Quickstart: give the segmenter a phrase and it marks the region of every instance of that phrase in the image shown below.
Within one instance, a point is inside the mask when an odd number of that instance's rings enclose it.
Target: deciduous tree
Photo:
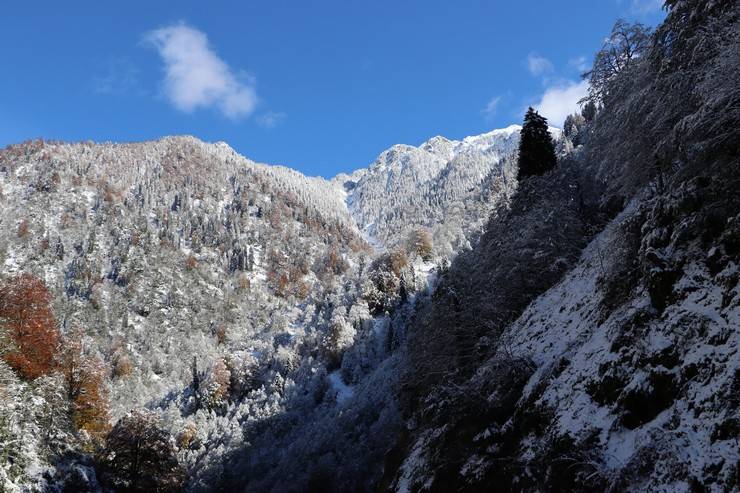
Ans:
[[[639,23],[631,24],[621,19],[616,21],[609,36],[595,56],[592,69],[583,74],[583,78],[589,81],[589,94],[586,98],[593,103],[601,103],[608,94],[610,81],[617,75],[629,67],[633,59],[639,57],[650,47],[651,29]]]
[[[93,436],[102,436],[109,428],[109,403],[106,385],[106,376],[109,372],[106,366],[98,356],[85,355],[80,332],[75,331],[69,336],[63,338],[58,359],[58,368],[64,379],[66,396],[72,404],[73,421],[77,430],[84,430]]]
[[[54,357],[59,341],[59,333],[51,306],[51,295],[42,281],[30,274],[25,273],[12,278],[0,287],[0,322],[8,334],[13,346],[3,356],[7,363],[25,379],[32,380],[42,375],[49,374],[53,369]]]
[[[180,491],[184,481],[184,471],[178,461],[170,434],[162,428],[155,414],[144,410],[132,412],[119,420],[106,437],[105,447],[100,460],[102,477],[106,485],[119,492],[143,493],[158,492],[163,493]]]
[[[431,259],[433,248],[432,236],[428,230],[424,228],[416,228],[409,234],[408,243],[409,250],[414,252],[420,256],[423,260],[427,261]]]

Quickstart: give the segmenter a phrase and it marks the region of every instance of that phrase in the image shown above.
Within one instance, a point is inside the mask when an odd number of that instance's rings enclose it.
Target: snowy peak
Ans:
[[[487,217],[494,202],[506,196],[516,186],[511,165],[504,166],[504,162],[516,152],[521,126],[511,126],[458,140],[452,140],[442,136],[435,136],[417,146],[397,144],[384,151],[368,167],[355,171],[352,175],[340,174],[331,181],[346,194],[348,208],[358,226],[373,244],[389,248],[402,242],[412,228],[423,227],[431,230],[440,242],[440,252],[451,253],[465,243],[472,232],[480,226],[483,217]]]
[[[418,147],[428,153],[434,154],[447,159],[451,159],[454,155],[454,150],[458,142],[450,140],[442,136],[435,136],[430,139]]]
[[[517,144],[522,127],[519,125],[511,125],[505,128],[493,130],[489,132],[474,136],[465,137],[461,143],[461,147],[467,147],[476,149],[482,151],[487,151],[497,147],[501,147],[509,141],[515,140]]]

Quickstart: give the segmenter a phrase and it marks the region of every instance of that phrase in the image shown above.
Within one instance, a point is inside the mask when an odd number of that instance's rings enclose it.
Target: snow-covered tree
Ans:
[[[620,18],[615,23],[609,36],[595,56],[592,68],[583,74],[583,78],[589,81],[589,91],[588,100],[595,104],[602,102],[609,92],[609,83],[616,76],[628,68],[633,60],[643,55],[650,45],[651,29],[639,23],[631,24]]]
[[[548,127],[546,118],[530,107],[525,115],[519,143],[518,166],[518,173],[517,178],[520,180],[529,176],[540,175],[554,168],[557,163],[554,145]]]

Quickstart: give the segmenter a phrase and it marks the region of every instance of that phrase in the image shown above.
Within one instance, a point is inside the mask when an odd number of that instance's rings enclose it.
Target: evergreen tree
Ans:
[[[553,141],[548,129],[547,119],[537,113],[531,106],[525,116],[519,145],[518,168],[518,180],[533,175],[541,175],[554,168],[557,162]]]
[[[591,122],[595,118],[597,111],[596,105],[592,100],[588,100],[582,109],[582,115],[586,122]]]
[[[567,116],[564,123],[563,130],[564,135],[572,142],[575,147],[581,144],[581,132],[586,123],[585,118],[581,114],[575,113]]]
[[[254,252],[252,248],[248,246],[247,266],[247,270],[249,271],[253,271],[254,267]]]

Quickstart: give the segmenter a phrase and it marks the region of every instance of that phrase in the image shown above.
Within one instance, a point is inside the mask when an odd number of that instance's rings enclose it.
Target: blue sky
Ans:
[[[0,42],[4,70],[0,82],[0,146],[37,137],[75,141],[142,141],[177,134],[191,134],[208,141],[225,141],[252,160],[294,167],[308,174],[328,176],[366,166],[384,149],[397,142],[417,145],[435,134],[457,139],[519,122],[527,105],[537,105],[556,127],[585,89],[578,76],[619,16],[653,25],[663,17],[658,0],[402,1],[330,1],[150,2],[6,2],[0,20]]]

